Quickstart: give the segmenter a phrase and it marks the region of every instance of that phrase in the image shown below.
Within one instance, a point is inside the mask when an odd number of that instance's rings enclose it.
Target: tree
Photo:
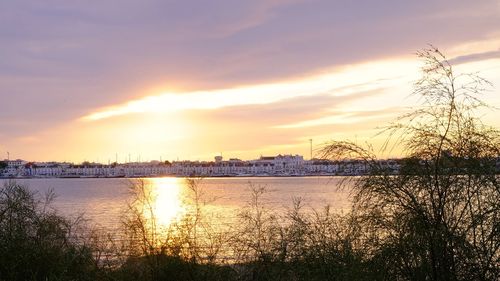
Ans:
[[[344,141],[329,143],[322,152],[330,158],[357,158],[365,162],[371,172],[369,176],[354,178],[354,202],[353,211],[362,223],[366,233],[371,233],[376,237],[366,255],[391,279],[418,280],[498,280],[500,272],[500,183],[495,166],[496,160],[500,154],[500,135],[498,130],[484,125],[477,116],[477,110],[486,106],[478,97],[491,84],[475,74],[456,74],[452,66],[438,49],[432,46],[417,53],[418,57],[423,59],[422,78],[414,84],[414,94],[421,98],[422,104],[417,110],[402,116],[383,131],[389,134],[384,150],[396,144],[402,144],[404,153],[399,172],[394,175],[377,158],[372,150]]]

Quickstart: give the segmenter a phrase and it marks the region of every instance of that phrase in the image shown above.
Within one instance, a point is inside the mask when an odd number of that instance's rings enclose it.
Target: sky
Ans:
[[[78,0],[0,0],[0,158],[19,158],[32,161],[111,162],[185,159],[208,160],[221,153],[225,158],[255,159],[262,155],[301,154],[309,158],[309,139],[313,140],[315,154],[328,140],[350,140],[360,143],[382,141],[376,137],[379,128],[415,106],[418,101],[410,95],[421,65],[414,52],[433,44],[444,52],[458,71],[478,73],[495,84],[482,98],[493,107],[500,107],[500,0],[351,1],[347,0],[254,0],[250,1],[218,0],[205,1],[105,0],[98,1]],[[488,109],[482,116],[487,124],[499,127],[500,112]],[[398,156],[397,151],[385,152],[384,157]]]

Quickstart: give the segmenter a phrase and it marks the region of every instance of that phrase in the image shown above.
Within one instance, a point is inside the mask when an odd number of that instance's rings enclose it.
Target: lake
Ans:
[[[202,195],[201,200],[208,210],[224,215],[224,220],[229,220],[245,207],[251,198],[251,186],[258,187],[265,187],[266,191],[262,197],[264,205],[278,214],[282,214],[292,207],[293,198],[301,198],[306,210],[320,209],[329,204],[333,210],[340,212],[348,210],[350,206],[348,192],[338,188],[341,178],[329,177],[272,177],[254,178],[207,178],[196,180],[198,189]],[[137,183],[138,179],[110,178],[50,178],[46,179],[21,179],[15,180],[42,196],[51,189],[57,196],[51,206],[61,214],[67,217],[76,217],[82,213],[91,223],[107,229],[113,229],[120,226],[123,216],[133,199],[130,186]],[[163,178],[144,178],[143,182],[147,189],[159,223],[166,226],[173,220],[180,217],[192,200],[192,192],[184,178],[165,177]],[[1,184],[8,180],[0,180]]]

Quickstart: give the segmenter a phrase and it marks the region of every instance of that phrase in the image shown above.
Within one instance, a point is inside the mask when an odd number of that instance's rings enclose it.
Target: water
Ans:
[[[350,202],[347,191],[338,188],[339,178],[321,177],[280,177],[278,178],[206,178],[198,181],[198,186],[203,193],[202,200],[208,209],[223,214],[228,218],[233,217],[246,206],[251,197],[250,186],[265,186],[267,190],[263,197],[264,204],[278,214],[283,213],[292,206],[293,198],[301,197],[306,209],[319,209],[327,205],[340,212],[349,209]],[[49,179],[20,179],[16,181],[26,186],[42,195],[51,189],[57,196],[52,205],[61,215],[74,218],[81,214],[93,224],[109,229],[117,228],[121,223],[128,205],[133,199],[130,188],[134,180],[119,178],[75,178],[67,179],[51,178]],[[184,178],[148,178],[143,181],[152,195],[151,199],[160,224],[167,225],[175,218],[181,216],[192,195]],[[2,185],[6,180],[0,180]]]

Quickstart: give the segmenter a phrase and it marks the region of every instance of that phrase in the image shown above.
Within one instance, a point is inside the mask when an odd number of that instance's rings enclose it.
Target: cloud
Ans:
[[[213,123],[229,122],[237,124],[252,123],[259,123],[259,127],[265,126],[269,127],[273,127],[286,122],[298,122],[309,119],[318,118],[327,114],[331,114],[336,109],[346,106],[351,103],[371,97],[379,96],[383,93],[382,89],[377,89],[365,91],[356,91],[352,87],[353,92],[347,95],[336,95],[335,91],[307,96],[289,98],[267,104],[233,106],[211,111],[194,111],[190,112],[189,116],[198,120],[204,120]]]
[[[264,24],[274,16],[273,10],[274,10],[278,7],[293,4],[300,2],[304,2],[304,0],[267,0],[261,1],[252,1],[250,6],[248,6],[241,2],[237,3],[230,1],[216,5],[216,8],[223,9],[235,4],[239,7],[236,11],[241,11],[241,13],[229,13],[229,20],[224,21],[211,16],[208,25],[214,22],[218,23],[205,35],[209,38],[223,39],[237,34],[241,32]],[[207,21],[198,24],[207,26]]]
[[[478,53],[469,54],[455,57],[448,60],[450,63],[455,65],[485,60],[492,59],[499,59],[500,57],[500,49],[499,49],[495,51],[490,51]]]
[[[384,93],[383,89],[368,91],[359,91],[346,96],[320,95],[304,97],[297,97],[266,104],[228,107],[216,110],[198,110],[187,112],[184,118],[191,121],[193,125],[191,138],[185,140],[194,155],[206,153],[207,147],[212,149],[208,151],[223,151],[247,156],[260,150],[262,154],[269,147],[281,147],[280,153],[304,153],[306,152],[290,150],[299,143],[305,143],[310,138],[316,138],[324,140],[327,133],[331,137],[342,133],[352,133],[363,134],[393,118],[402,109],[396,108],[386,108],[375,111],[357,111],[349,112],[349,122],[327,122],[313,126],[301,127],[277,128],[278,125],[317,118],[327,115],[345,115],[349,110],[349,105],[367,99],[380,97]],[[199,147],[195,143],[203,140],[203,147]]]
[[[354,124],[367,119],[384,117],[385,116],[394,116],[395,113],[402,110],[395,108],[388,108],[390,109],[377,110],[355,111],[350,111],[346,110],[344,111],[330,112],[318,118],[310,120],[304,120],[296,123],[274,126],[274,128],[281,129],[301,128],[321,126],[331,124]]]
[[[162,112],[157,103],[180,104],[183,112],[199,109],[234,109],[239,106],[260,112],[262,104],[300,98],[365,82],[365,73],[356,67],[370,62],[410,58],[415,51],[431,42],[445,51],[460,44],[498,38],[500,19],[497,1],[439,0],[408,1],[386,0],[382,1],[278,0],[235,1],[229,0],[200,1],[120,0],[104,0],[97,3],[81,0],[70,1],[52,0],[0,1],[0,98],[3,106],[0,112],[0,134],[12,145],[16,145],[12,138],[26,136],[65,124],[80,125],[74,120],[97,113],[137,114],[151,108]],[[267,85],[296,82],[334,72],[341,72],[351,65],[360,77],[345,82],[343,78],[332,81],[324,91],[314,90],[271,93],[260,99],[259,92],[244,94],[237,99],[223,91]],[[458,63],[498,56],[490,47],[456,52]],[[270,114],[276,115],[277,126],[321,118],[320,114],[301,115],[305,119],[295,118],[283,107]],[[388,72],[387,68],[395,68],[392,73],[407,72],[397,66],[385,65],[375,71]],[[220,111],[243,120],[245,115],[256,115],[245,112]],[[315,99],[335,103],[328,96]],[[297,105],[298,112],[308,105]],[[116,119],[125,115],[111,114]],[[373,89],[387,85],[375,85]],[[225,94],[211,95],[221,91]]]
[[[193,109],[215,109],[239,105],[266,104],[296,97],[311,96],[332,93],[337,96],[344,96],[357,91],[375,89],[393,83],[396,77],[400,76],[403,70],[407,69],[409,64],[404,61],[395,61],[391,62],[381,62],[362,65],[319,75],[291,81],[285,81],[268,84],[249,85],[235,88],[179,93],[165,93],[129,101],[125,103],[111,106],[97,110],[82,117],[82,120],[93,121],[130,114],[147,113],[159,113],[174,112]]]

